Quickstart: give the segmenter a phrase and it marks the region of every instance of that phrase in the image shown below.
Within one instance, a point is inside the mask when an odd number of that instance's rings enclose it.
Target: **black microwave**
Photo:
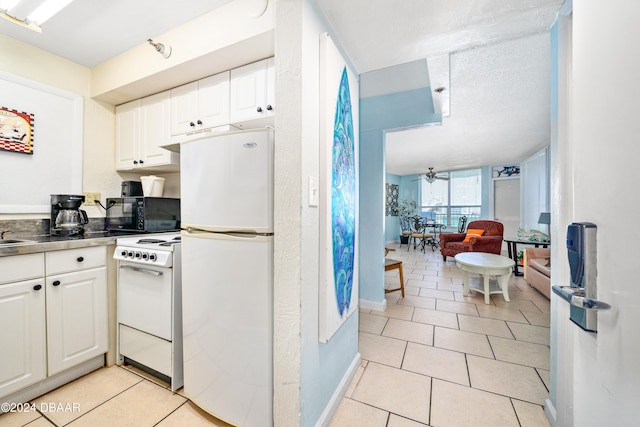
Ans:
[[[107,198],[106,227],[107,231],[126,231],[142,233],[147,233],[171,231],[180,231],[180,199],[176,198],[150,197],[123,197],[121,198]]]

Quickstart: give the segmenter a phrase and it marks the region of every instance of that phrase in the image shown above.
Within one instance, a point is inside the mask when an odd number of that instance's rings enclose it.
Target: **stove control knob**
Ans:
[[[135,251],[135,258],[137,259],[141,259],[141,252],[137,251]]]
[[[157,259],[157,255],[154,253],[150,253],[149,256],[149,260],[152,261],[156,261]]]
[[[134,256],[134,252],[131,250],[130,249],[127,253],[127,256],[131,258],[135,257]]]
[[[146,252],[142,252],[142,256],[141,254],[143,260],[145,260],[145,261],[149,259],[149,254]]]
[[[128,257],[127,256],[127,252],[126,250],[122,250],[121,255],[124,258]]]

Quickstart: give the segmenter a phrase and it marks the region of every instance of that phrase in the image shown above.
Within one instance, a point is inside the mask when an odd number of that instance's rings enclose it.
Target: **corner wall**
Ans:
[[[331,30],[313,0],[296,1],[276,0],[275,6],[276,28],[275,59],[278,113],[276,117],[275,190],[275,278],[274,301],[276,318],[274,322],[274,421],[277,426],[302,426],[327,425],[354,373],[358,365],[358,312],[354,313],[325,345],[318,340],[319,270],[319,208],[309,206],[308,193],[308,177],[319,177],[319,155],[320,151],[319,128],[319,60],[320,34]],[[331,36],[338,47],[340,41]]]
[[[359,235],[359,270],[360,302],[362,307],[384,311],[386,307],[384,292],[385,197],[384,193],[385,165],[385,136],[387,130],[438,123],[442,120],[441,114],[434,113],[426,61],[423,60],[371,72],[361,75],[360,136],[360,192],[359,196],[361,229],[368,231]]]

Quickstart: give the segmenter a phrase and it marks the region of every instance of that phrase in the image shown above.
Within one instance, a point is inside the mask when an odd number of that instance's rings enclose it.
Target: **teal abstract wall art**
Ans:
[[[359,291],[358,284],[358,135],[359,102],[358,91],[358,81],[327,33],[320,35],[320,91],[319,95],[320,113],[320,126],[319,203],[320,237],[319,260],[319,337],[320,342],[327,342],[350,316],[357,311]]]
[[[336,304],[340,317],[350,309],[353,280],[355,241],[356,185],[356,175],[353,124],[347,68],[344,66],[340,82],[335,110],[332,158],[332,185],[331,189],[332,203],[333,255],[334,283],[336,298]]]

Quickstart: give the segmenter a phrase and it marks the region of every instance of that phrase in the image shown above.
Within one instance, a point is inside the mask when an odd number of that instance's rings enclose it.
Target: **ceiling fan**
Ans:
[[[425,173],[423,177],[419,179],[424,179],[428,182],[431,183],[435,182],[436,179],[445,180],[450,180],[448,179],[450,178],[446,177],[437,176],[437,173],[433,171],[433,167],[429,167],[429,172]]]

